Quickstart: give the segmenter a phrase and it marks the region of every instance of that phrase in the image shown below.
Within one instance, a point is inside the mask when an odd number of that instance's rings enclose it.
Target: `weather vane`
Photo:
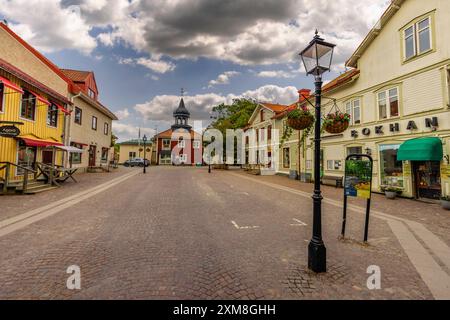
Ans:
[[[181,97],[184,97],[185,89],[183,88],[181,88]]]

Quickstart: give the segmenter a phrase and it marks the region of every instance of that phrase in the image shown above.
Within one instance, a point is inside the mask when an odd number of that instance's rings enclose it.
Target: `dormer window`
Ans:
[[[90,98],[95,99],[96,97],[95,93],[92,89],[88,88],[88,94]]]

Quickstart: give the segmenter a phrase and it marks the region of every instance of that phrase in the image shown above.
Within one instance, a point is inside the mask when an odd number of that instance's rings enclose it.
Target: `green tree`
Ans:
[[[234,99],[232,104],[228,105],[222,104],[215,106],[212,110],[215,114],[213,117],[214,121],[211,123],[210,127],[220,130],[225,136],[226,129],[235,129],[244,128],[247,124],[257,105],[256,101],[249,99],[242,98],[240,99]]]

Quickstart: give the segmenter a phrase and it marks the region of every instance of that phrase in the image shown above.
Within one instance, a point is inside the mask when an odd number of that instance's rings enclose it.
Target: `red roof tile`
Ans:
[[[75,82],[84,82],[91,72],[89,71],[84,71],[68,69],[61,69],[62,72],[70,79]]]

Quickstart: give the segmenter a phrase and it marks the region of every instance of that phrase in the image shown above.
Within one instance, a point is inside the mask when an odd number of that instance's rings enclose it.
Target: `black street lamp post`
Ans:
[[[147,138],[145,134],[142,139],[143,140],[144,152],[144,161],[143,174],[146,174],[146,146]]]
[[[314,182],[313,207],[313,235],[308,248],[308,268],[317,273],[326,272],[326,248],[322,238],[321,208],[322,198],[320,180],[320,165],[321,143],[321,113],[322,77],[323,73],[330,70],[335,45],[326,42],[320,37],[316,30],[316,35],[306,48],[300,54],[307,73],[315,76],[315,125],[314,148]]]

